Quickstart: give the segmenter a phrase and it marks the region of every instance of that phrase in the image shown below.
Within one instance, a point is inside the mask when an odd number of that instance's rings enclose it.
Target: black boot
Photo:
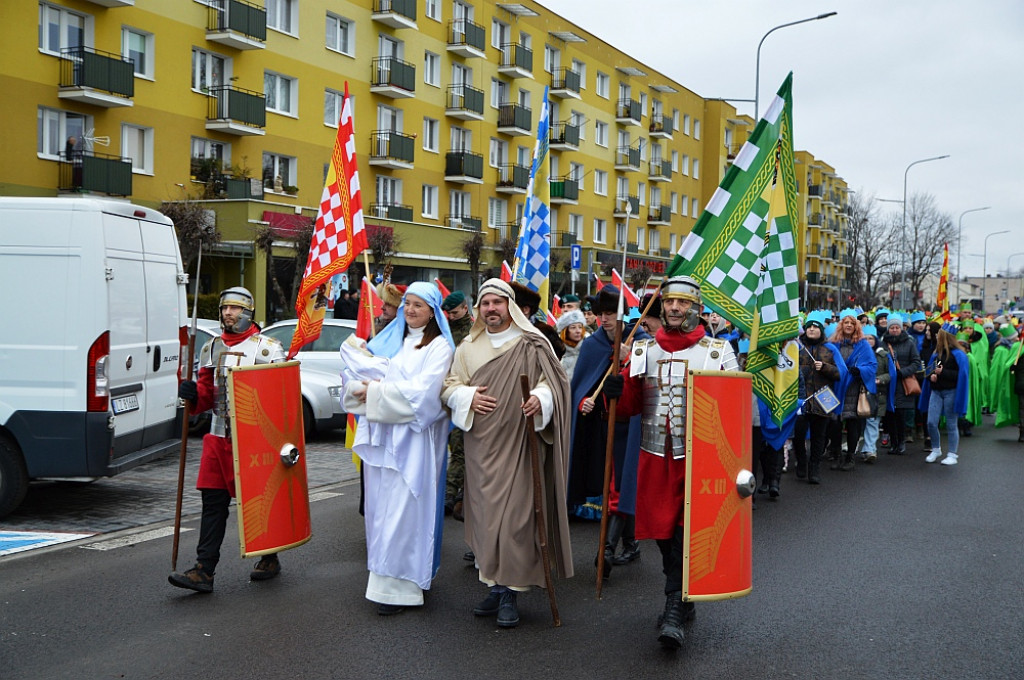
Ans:
[[[852,454],[848,452],[843,455],[842,464],[838,467],[842,471],[852,471],[855,469],[855,465]]]
[[[662,617],[658,640],[662,646],[668,649],[677,649],[681,647],[685,637],[682,627],[685,618],[684,605],[681,599],[681,592],[677,591],[667,595],[665,609]]]
[[[1019,432],[1018,443],[1024,443],[1024,425],[1019,426]]]
[[[622,552],[613,559],[614,565],[625,565],[640,558],[640,546],[635,537],[635,516],[630,515],[624,519],[624,528],[622,532]]]
[[[608,521],[606,541],[603,553],[603,559],[601,555],[595,558],[595,567],[598,566],[598,562],[603,561],[602,567],[603,571],[603,578],[607,579],[610,575],[615,558],[615,549],[621,538],[625,527],[625,520],[622,515],[611,513]]]

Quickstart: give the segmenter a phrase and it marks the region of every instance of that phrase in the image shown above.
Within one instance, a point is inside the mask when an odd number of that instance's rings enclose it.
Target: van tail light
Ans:
[[[186,374],[185,365],[188,360],[189,326],[181,326],[179,329],[179,343],[181,347],[179,354],[179,363],[177,372],[177,376],[179,383],[185,378]]]
[[[88,351],[87,358],[87,412],[107,412],[109,407],[109,379],[107,369],[109,359],[110,345],[109,331],[105,331],[93,342]]]

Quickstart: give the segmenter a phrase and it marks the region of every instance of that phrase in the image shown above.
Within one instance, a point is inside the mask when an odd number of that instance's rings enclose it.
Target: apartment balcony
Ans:
[[[482,230],[482,221],[480,217],[464,214],[448,214],[445,218],[446,225],[452,228],[458,228],[478,232]]]
[[[445,181],[467,184],[483,184],[483,156],[469,151],[451,151],[446,154],[445,175]]]
[[[465,84],[450,85],[447,90],[447,99],[446,116],[462,120],[483,120],[484,114],[484,92]]]
[[[498,193],[513,194],[525,194],[529,183],[530,168],[523,166],[512,164],[501,165],[497,170],[498,176],[495,189]]]
[[[416,21],[416,0],[374,0],[371,17],[372,20],[396,29],[418,29]]]
[[[208,183],[219,198],[226,199],[259,200],[264,200],[264,189],[262,180],[255,178],[237,178],[224,175],[212,178]]]
[[[373,166],[394,169],[412,169],[414,164],[415,137],[394,131],[374,131],[371,136],[371,144],[369,158],[369,164]]]
[[[811,214],[808,218],[808,227],[815,228],[821,228],[824,222],[822,214],[817,212]]]
[[[658,253],[657,251],[658,256],[665,258],[669,258],[674,256],[670,248],[658,248]]]
[[[822,186],[819,184],[809,184],[807,193],[809,197],[820,198],[822,195]]]
[[[549,129],[549,149],[554,150],[577,151],[579,148],[579,127],[566,122],[557,122],[551,125]]]
[[[264,94],[230,86],[209,88],[208,110],[205,129],[240,136],[265,135],[266,111]]]
[[[808,258],[813,258],[820,259],[822,249],[820,244],[813,244],[806,246],[805,255]]]
[[[658,139],[673,140],[673,124],[671,116],[659,115],[652,115],[649,127],[649,134],[652,139]]]
[[[806,280],[808,284],[817,285],[820,279],[820,274],[817,272],[806,272]]]
[[[580,74],[568,68],[559,68],[553,73],[551,86],[549,92],[549,96],[565,99],[569,98],[576,99],[580,99],[581,81]]]
[[[369,216],[373,218],[410,222],[413,220],[413,206],[391,203],[371,203]]]
[[[415,96],[415,90],[416,70],[415,65],[398,59],[394,57],[377,57],[372,59],[371,68],[371,83],[370,92],[395,99],[411,98]]]
[[[618,196],[615,202],[615,206],[613,216],[624,218],[627,216],[627,206],[629,206],[629,213],[633,216],[639,216],[639,196]]]
[[[532,50],[518,43],[509,43],[501,46],[501,57],[498,69],[499,74],[512,78],[533,78],[532,69]]]
[[[222,0],[219,6],[209,6],[208,11],[208,20],[206,34],[206,40],[237,49],[243,50],[266,49],[266,9],[246,0]]]
[[[650,205],[648,211],[647,224],[650,226],[667,226],[671,224],[671,215],[670,206],[666,205]]]
[[[518,222],[501,222],[491,225],[494,230],[493,235],[493,245],[500,247],[505,239],[514,238],[518,233],[520,226]]]
[[[466,19],[460,19],[449,22],[448,27],[448,40],[447,51],[465,58],[486,58],[486,37],[484,27]]]
[[[559,204],[578,205],[579,185],[576,179],[568,177],[559,177],[550,180],[549,185],[550,202],[553,204]]]
[[[671,160],[655,160],[650,162],[649,169],[649,181],[654,182],[664,182],[671,181]]]
[[[639,148],[627,147],[618,147],[616,154],[615,166],[614,167],[616,171],[628,172],[640,170],[640,152]]]
[[[505,134],[511,136],[527,136],[531,134],[532,116],[531,110],[524,106],[513,103],[502,103],[499,107],[499,111],[497,129],[499,133]]]
[[[628,126],[639,126],[641,123],[641,106],[639,101],[630,99],[621,99],[617,102],[616,111],[616,123]]]
[[[60,192],[101,193],[113,196],[130,196],[132,192],[132,163],[130,159],[106,154],[100,154],[90,151],[74,151],[69,155],[63,154],[59,165],[58,188]]]
[[[133,106],[134,86],[134,67],[132,61],[128,58],[82,46],[61,49],[60,75],[58,98],[108,108]]]

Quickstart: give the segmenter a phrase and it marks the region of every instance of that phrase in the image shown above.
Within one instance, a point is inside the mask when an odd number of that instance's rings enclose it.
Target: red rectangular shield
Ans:
[[[301,545],[311,539],[311,532],[298,360],[279,363],[237,367],[229,370],[228,381],[240,545],[242,558],[278,552]]]
[[[752,384],[750,374],[736,371],[691,371],[687,386],[687,409],[686,506],[683,542],[683,600],[716,600],[740,597],[750,593],[752,586],[752,484],[750,470],[753,466],[751,437],[752,417]]]

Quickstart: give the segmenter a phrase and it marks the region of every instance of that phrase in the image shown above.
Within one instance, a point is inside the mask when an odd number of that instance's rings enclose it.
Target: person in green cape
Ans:
[[[1009,324],[1000,326],[998,332],[999,338],[992,348],[992,356],[989,367],[988,400],[989,408],[994,413],[998,411],[1000,393],[1009,386],[1006,379],[1009,373],[1009,365],[1006,360],[1016,338],[1016,330]]]
[[[1001,358],[999,366],[1003,369],[999,372],[1001,387],[998,392],[996,406],[997,411],[996,422],[996,428],[1016,424],[1019,430],[1018,442],[1024,443],[1024,356],[1021,352],[1021,342],[1019,338]],[[1016,335],[1017,329],[1010,326],[1006,326],[1013,329],[1013,335],[1003,337],[1009,339]],[[995,356],[992,365],[997,365]]]
[[[972,436],[972,427],[982,424],[982,414],[986,396],[985,389],[987,383],[988,351],[987,347],[988,343],[981,326],[969,320],[961,329],[961,333],[957,336],[965,352],[968,356],[970,367],[970,382],[967,415],[960,421],[961,435],[967,437]]]

